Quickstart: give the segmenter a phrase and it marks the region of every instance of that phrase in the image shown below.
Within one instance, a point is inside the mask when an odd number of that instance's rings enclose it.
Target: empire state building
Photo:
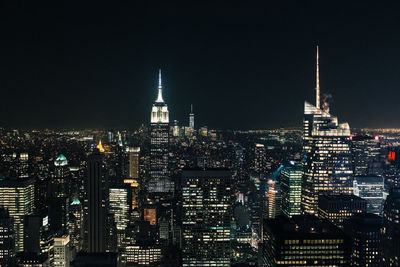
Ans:
[[[168,166],[169,138],[169,116],[168,107],[163,99],[162,90],[161,69],[159,72],[158,95],[152,107],[150,126],[150,179],[148,185],[148,191],[154,193],[158,192],[162,193],[171,191],[173,187],[169,179]]]

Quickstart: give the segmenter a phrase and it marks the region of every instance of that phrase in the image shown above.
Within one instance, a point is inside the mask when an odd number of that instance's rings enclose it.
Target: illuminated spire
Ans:
[[[98,148],[100,152],[105,152],[105,150],[101,142],[101,141],[100,139],[98,146],[97,144],[97,148]]]
[[[161,73],[161,69],[159,69],[159,75],[158,90],[158,96],[156,100],[157,103],[163,103],[164,101],[162,95],[162,84]]]
[[[193,104],[191,104],[191,114],[193,114]]]
[[[159,69],[159,82],[158,87],[161,88],[162,88],[161,72],[161,69]]]
[[[319,109],[320,109],[320,92],[319,75],[319,48],[317,44],[317,51],[316,73],[316,108]]]

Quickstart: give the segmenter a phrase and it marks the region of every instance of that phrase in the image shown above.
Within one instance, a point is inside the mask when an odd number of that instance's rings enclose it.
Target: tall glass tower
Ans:
[[[158,96],[152,107],[150,129],[150,179],[148,185],[149,192],[170,192],[173,187],[169,179],[168,170],[169,135],[169,116],[168,107],[163,99],[162,92],[161,69],[159,72]]]
[[[352,166],[352,158],[350,146],[350,128],[348,123],[339,123],[337,118],[329,113],[329,109],[325,104],[321,109],[319,99],[319,94],[320,90],[319,85],[319,70],[318,47],[317,48],[317,71],[316,94],[316,106],[305,101],[304,115],[303,150],[304,155],[303,166],[302,206],[304,211],[311,214],[316,214],[318,205],[318,196],[322,194],[332,195],[339,194],[352,194],[352,177],[353,173]]]

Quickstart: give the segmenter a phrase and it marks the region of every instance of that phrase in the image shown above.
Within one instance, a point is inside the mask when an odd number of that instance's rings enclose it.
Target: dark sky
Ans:
[[[157,69],[162,68],[164,75],[164,96],[169,106],[171,121],[175,119],[187,125],[190,103],[194,104],[197,126],[207,125],[212,128],[251,129],[298,126],[302,125],[303,100],[314,101],[315,75],[315,45],[320,44],[321,91],[332,94],[331,111],[342,121],[348,121],[352,127],[400,127],[400,7],[393,2],[373,1],[241,1],[188,1],[184,4],[175,4],[171,1],[109,1],[103,4],[96,1],[84,4],[80,1],[15,1],[1,1],[0,8],[0,88],[1,92],[0,125],[7,127],[56,127],[60,128],[103,127],[121,127],[133,129],[149,121],[151,106],[156,97]]]

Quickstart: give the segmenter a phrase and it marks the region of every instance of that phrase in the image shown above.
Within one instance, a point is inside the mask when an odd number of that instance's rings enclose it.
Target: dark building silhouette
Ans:
[[[349,219],[344,221],[344,230],[351,238],[351,248],[352,246],[351,260],[352,266],[368,266],[375,267],[380,266],[381,262],[381,237],[382,217],[375,214],[369,213],[362,214],[357,214]]]
[[[400,266],[400,189],[398,188],[396,189],[391,189],[384,206],[384,210],[383,219],[384,219],[382,244],[383,258],[383,266]]]
[[[294,216],[290,219],[282,215],[274,219],[268,219],[264,221],[263,234],[263,238],[261,246],[261,266],[324,266],[349,266],[350,262],[350,241],[343,231],[328,221],[319,219],[311,215],[302,215]]]
[[[89,252],[106,252],[106,241],[109,233],[106,228],[107,224],[108,185],[106,168],[103,154],[98,149],[94,149],[93,153],[88,157],[87,164],[87,174],[85,186],[86,188],[86,195],[84,212],[85,214],[85,240],[86,250]]]
[[[24,252],[34,253],[38,255],[43,254],[41,253],[47,254],[50,252],[53,236],[49,228],[49,220],[47,215],[38,215],[29,215],[25,216],[24,229]]]
[[[14,262],[13,262],[15,254],[14,249],[14,239],[13,220],[8,211],[4,208],[0,206],[0,266],[12,266]]]
[[[322,219],[326,219],[330,221],[337,226],[341,228],[343,227],[343,221],[348,218],[356,214],[362,213],[366,213],[367,209],[367,201],[359,197],[352,195],[323,195],[319,197],[318,204],[318,217]]]

